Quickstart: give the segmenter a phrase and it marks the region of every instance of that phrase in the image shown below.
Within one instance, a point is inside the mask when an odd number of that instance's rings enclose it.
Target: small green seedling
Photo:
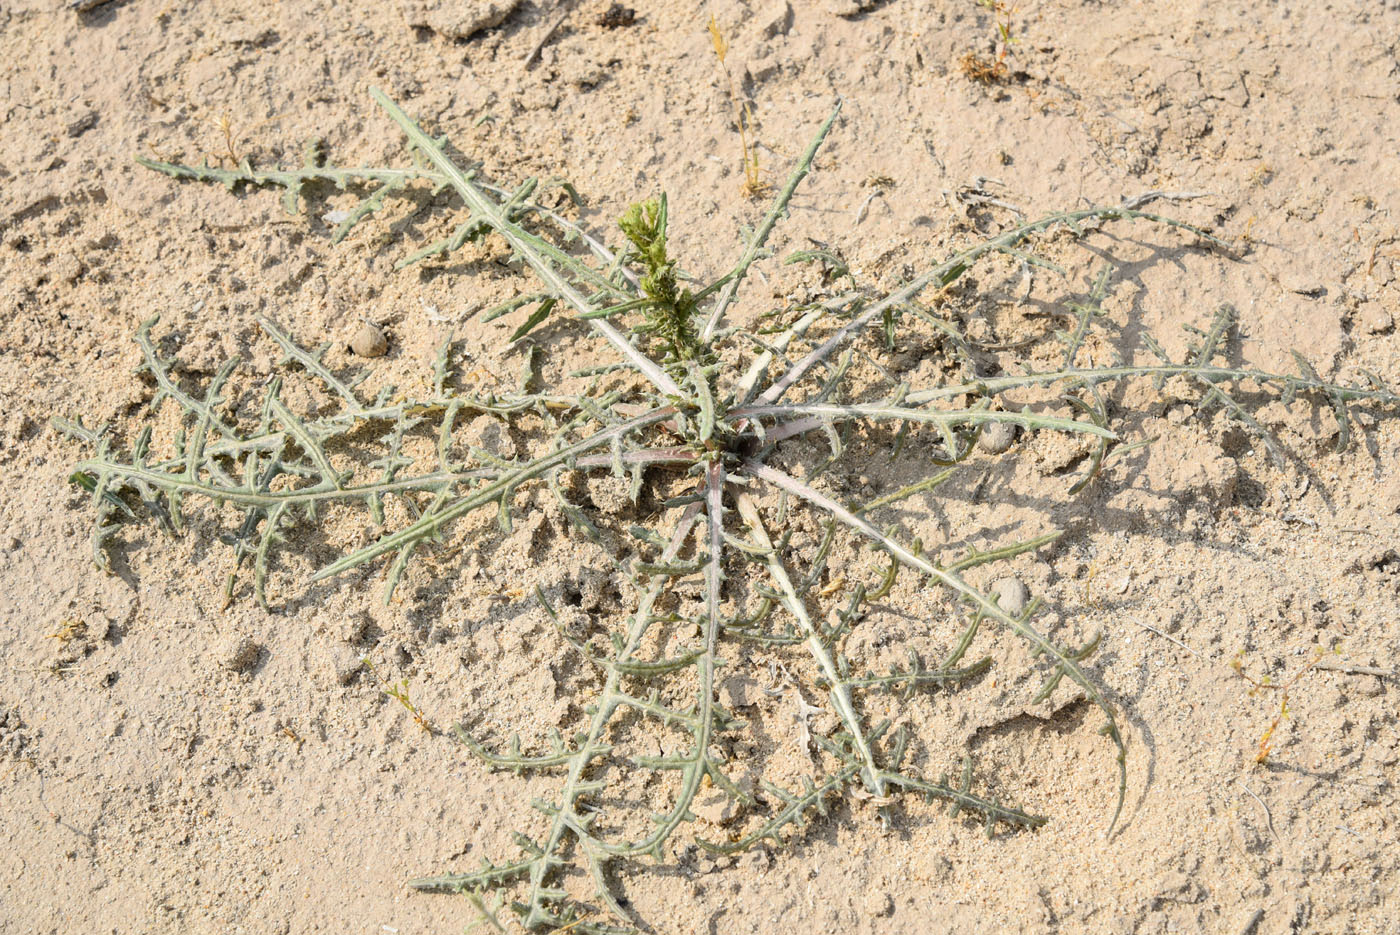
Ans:
[[[993,84],[1005,81],[1011,76],[1007,61],[1012,45],[1019,42],[1019,38],[1013,34],[1011,26],[1016,9],[1002,0],[977,0],[978,4],[990,10],[994,17],[994,56],[990,61],[973,51],[966,52],[960,61],[964,74],[969,78],[982,84]]]
[[[382,678],[370,658],[366,656],[362,660],[362,665],[375,679],[384,695],[397,701],[423,731],[430,734],[436,733],[436,729],[418,706],[411,701],[409,694],[409,679],[403,678],[392,684]]]

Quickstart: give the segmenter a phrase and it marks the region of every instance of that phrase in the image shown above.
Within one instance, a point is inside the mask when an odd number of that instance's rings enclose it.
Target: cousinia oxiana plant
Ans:
[[[631,596],[630,613],[581,626],[536,594],[597,693],[580,701],[581,721],[540,750],[461,726],[460,737],[489,768],[557,775],[556,792],[540,802],[544,832],[517,836],[518,852],[471,870],[414,881],[416,888],[464,893],[489,925],[602,933],[638,923],[617,895],[617,871],[642,858],[668,859],[702,789],[743,803],[744,824],[696,836],[699,846],[723,853],[786,840],[843,794],[873,801],[888,821],[904,793],[939,801],[993,829],[1032,830],[1048,820],[978,793],[977,772],[959,751],[927,751],[912,724],[873,718],[873,692],[911,696],[983,676],[992,660],[967,658],[980,627],[1002,628],[1025,642],[1045,672],[1038,700],[1068,682],[1102,715],[1105,825],[1116,823],[1125,798],[1127,745],[1119,716],[1087,663],[1099,639],[1052,637],[1037,620],[1039,600],[1011,609],[973,583],[998,563],[1050,544],[1056,533],[957,554],[901,535],[897,509],[932,505],[988,428],[1078,436],[1090,445],[1080,489],[1113,457],[1133,446],[1116,430],[1107,390],[1126,381],[1150,381],[1224,410],[1272,445],[1246,406],[1249,399],[1306,396],[1335,410],[1345,443],[1351,405],[1393,410],[1400,398],[1374,378],[1359,386],[1328,382],[1299,357],[1297,374],[1259,372],[1221,362],[1234,320],[1228,307],[1213,315],[1182,360],[1149,338],[1138,360],[1084,366],[1081,351],[1099,321],[1112,270],[1099,275],[1088,302],[1070,307],[1055,367],[988,374],[967,340],[933,302],[979,261],[1000,256],[1028,270],[1064,271],[1034,250],[1052,234],[1073,244],[1108,222],[1148,222],[1179,230],[1208,249],[1220,243],[1206,232],[1144,210],[1161,192],[1112,205],[1055,213],[983,240],[921,269],[892,292],[861,285],[830,252],[799,253],[787,261],[821,263],[831,285],[808,304],[755,316],[752,329],[728,324],[747,277],[839,114],[839,104],[816,133],[731,268],[703,286],[683,275],[668,248],[669,214],[664,195],[634,205],[621,220],[621,247],[612,247],[536,199],[534,179],[512,190],[491,185],[377,90],[370,93],[406,137],[413,162],[402,168],[329,168],[314,144],[299,169],[216,168],[140,160],[176,179],[283,188],[289,212],[325,183],[366,193],[333,235],[338,241],[408,185],[449,192],[465,209],[455,233],[408,256],[402,265],[453,252],[472,239],[499,237],[539,284],[496,313],[534,306],[512,341],[550,316],[571,318],[596,339],[596,363],[569,393],[544,388],[529,365],[517,392],[487,393],[459,383],[449,344],[437,356],[431,392],[408,399],[387,386],[371,396],[270,320],[261,324],[288,372],[239,389],[236,360],[195,388],[158,349],[153,318],[135,335],[155,391],[150,411],[170,403],[183,412],[183,428],[170,449],[156,450],[149,420],[127,447],[77,420],[57,425],[92,448],[71,478],[91,493],[93,556],[105,566],[107,543],[142,513],[176,531],[191,521],[222,524],[231,551],[227,597],[243,593],[235,573],[251,567],[251,594],[264,603],[269,567],[289,531],[321,524],[330,507],[361,508],[382,526],[388,501],[403,503],[404,524],[318,570],[314,582],[383,562],[391,594],[416,555],[484,511],[507,530],[520,506],[557,511],[611,563]],[[757,652],[786,654],[785,668],[830,709],[837,726],[809,738],[817,771],[799,786],[736,783],[723,749],[749,729],[720,702],[720,666],[736,673]],[[907,664],[874,672],[847,638],[899,580],[902,586],[946,594],[947,617],[925,622],[947,645],[936,662],[907,647]],[[919,481],[854,504],[838,495],[847,454],[874,439],[922,467]],[[654,504],[647,522],[621,529],[577,495],[577,478],[592,471],[623,479],[632,499]],[[877,358],[917,328],[938,341],[942,378],[915,384]],[[462,443],[461,426],[486,413],[535,437],[535,449],[512,459]],[[868,548],[888,570],[865,581],[849,562],[846,587],[821,587],[835,549]],[[284,400],[283,379],[309,380],[326,404],[299,412]],[[634,739],[657,724],[683,738],[671,753],[644,752]],[[820,531],[806,548],[793,545],[790,532],[803,522]],[[955,778],[937,778],[938,764],[959,764]]]

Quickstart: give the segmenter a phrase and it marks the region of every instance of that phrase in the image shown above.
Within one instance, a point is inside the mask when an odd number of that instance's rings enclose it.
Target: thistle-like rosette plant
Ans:
[[[229,361],[197,392],[159,352],[151,320],[136,335],[156,395],[149,407],[179,406],[184,427],[171,450],[155,452],[149,423],[125,449],[80,421],[56,423],[94,449],[71,476],[92,495],[94,557],[105,566],[109,540],[144,513],[175,530],[214,513],[190,507],[200,501],[233,508],[228,600],[242,593],[239,570],[251,569],[252,595],[265,604],[269,566],[290,529],[319,524],[330,506],[361,508],[383,526],[388,501],[402,501],[411,520],[317,571],[317,582],[373,562],[387,565],[386,600],[416,554],[482,512],[509,529],[523,489],[539,487],[631,586],[631,612],[589,632],[559,614],[542,591],[537,598],[572,652],[598,675],[580,723],[539,751],[459,726],[461,740],[490,768],[558,776],[557,792],[536,805],[547,820],[543,834],[517,836],[520,854],[473,870],[413,881],[418,889],[460,891],[499,930],[512,912],[526,930],[619,931],[638,922],[618,898],[610,863],[667,856],[672,837],[694,820],[697,796],[719,793],[745,806],[747,824],[716,841],[700,835],[698,845],[719,853],[784,841],[842,794],[875,801],[886,816],[902,792],[940,801],[993,829],[1033,829],[1047,820],[979,793],[966,758],[955,780],[918,771],[911,732],[869,715],[871,693],[912,694],[979,678],[992,661],[966,659],[980,627],[1002,627],[1026,643],[1045,671],[1039,701],[1067,681],[1101,714],[1115,823],[1124,804],[1127,748],[1119,715],[1087,665],[1099,637],[1074,646],[1052,636],[1038,623],[1039,601],[1006,609],[966,573],[1049,545],[1055,533],[947,558],[889,524],[895,507],[937,497],[990,425],[1080,436],[1092,445],[1080,489],[1128,442],[1114,425],[1104,388],[1131,380],[1168,381],[1244,423],[1274,449],[1241,396],[1312,397],[1333,408],[1344,430],[1353,404],[1393,410],[1400,398],[1376,378],[1361,386],[1327,382],[1299,357],[1297,375],[1265,373],[1221,362],[1234,314],[1221,309],[1182,361],[1148,338],[1149,362],[1082,366],[1080,350],[1100,317],[1112,270],[1100,275],[1087,303],[1072,307],[1057,368],[986,375],[967,339],[927,301],[989,256],[1064,274],[1034,246],[1053,231],[1077,239],[1107,222],[1146,221],[1180,230],[1207,248],[1220,243],[1204,230],[1143,210],[1160,192],[1115,205],[1056,213],[975,243],[884,292],[861,285],[826,251],[795,254],[789,262],[816,262],[850,287],[761,318],[761,329],[728,324],[745,280],[839,115],[839,104],[814,136],[731,269],[692,291],[669,252],[665,196],[635,204],[619,223],[624,245],[617,251],[535,197],[534,179],[510,190],[490,184],[376,90],[373,97],[406,136],[413,161],[408,168],[329,168],[314,145],[300,168],[264,170],[140,162],[177,179],[283,188],[289,212],[325,184],[366,192],[333,235],[337,242],[411,184],[452,192],[466,211],[453,234],[408,256],[401,266],[448,254],[474,239],[499,236],[539,284],[491,314],[535,306],[511,338],[517,341],[550,316],[574,318],[599,341],[592,380],[582,394],[538,390],[528,372],[515,393],[471,392],[459,384],[449,344],[438,354],[431,393],[407,399],[388,386],[372,398],[269,320],[261,324],[288,372],[268,378],[259,405],[232,416],[225,402],[238,362]],[[786,652],[808,691],[835,715],[836,728],[808,739],[820,771],[796,788],[736,782],[720,743],[749,729],[720,702],[720,667],[737,664],[756,646]],[[951,597],[953,637],[936,663],[909,649],[907,665],[874,672],[849,648],[847,637],[902,577]],[[874,433],[933,462],[919,481],[855,504],[834,491],[846,458]],[[916,327],[938,334],[952,381],[919,386],[874,360],[880,344]],[[649,522],[622,529],[576,496],[571,476],[605,473],[625,481],[630,498],[656,504]],[[461,442],[463,425],[483,414],[508,422],[529,419],[536,449],[511,459]],[[839,542],[876,552],[888,570],[877,579],[832,590],[819,587]],[[665,803],[643,822],[607,789],[636,770],[662,777]],[[335,405],[299,413],[283,399],[283,379],[311,380]],[[647,754],[633,742],[650,724],[679,732],[686,740],[668,755]],[[799,513],[823,532],[816,549],[793,547],[790,534]],[[435,439],[432,457],[412,456],[409,439]],[[375,458],[353,457],[367,438],[378,440]],[[1033,408],[1012,402],[1028,394],[1045,401]]]

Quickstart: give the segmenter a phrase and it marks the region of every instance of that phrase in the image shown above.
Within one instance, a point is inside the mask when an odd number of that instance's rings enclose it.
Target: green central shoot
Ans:
[[[620,228],[635,248],[646,269],[639,282],[648,303],[642,306],[646,321],[635,329],[640,333],[653,335],[663,343],[667,363],[704,362],[709,355],[695,328],[695,300],[692,292],[678,286],[675,261],[669,258],[666,244],[668,216],[666,195],[631,205],[619,222]]]

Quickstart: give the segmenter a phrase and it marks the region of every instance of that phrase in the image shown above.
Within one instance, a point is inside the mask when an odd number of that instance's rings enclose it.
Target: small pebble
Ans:
[[[1281,278],[1280,283],[1285,290],[1296,294],[1315,298],[1324,295],[1327,291],[1323,283],[1299,273],[1295,273]]]
[[[894,909],[894,901],[890,894],[875,890],[871,890],[866,895],[864,902],[864,912],[869,917],[883,917],[891,915]]]
[[[607,514],[616,514],[625,512],[633,506],[630,496],[630,485],[626,479],[599,472],[591,472],[585,479],[585,485],[589,499],[595,507]]]
[[[97,124],[99,117],[98,111],[93,110],[86,110],[76,116],[66,125],[67,136],[76,138],[86,132]]]
[[[1374,698],[1384,694],[1385,690],[1385,686],[1383,681],[1380,677],[1373,675],[1366,675],[1359,678],[1356,684],[1357,690],[1362,696]]]
[[[518,454],[518,448],[505,425],[499,420],[491,415],[483,414],[472,421],[465,429],[465,439],[472,447],[482,449],[499,458],[506,460],[514,459]]]
[[[788,34],[792,27],[794,14],[790,4],[787,0],[774,0],[756,14],[754,22],[763,39],[772,40]]]
[[[1015,617],[1023,613],[1029,603],[1030,595],[1028,587],[1020,579],[1013,577],[1005,577],[993,582],[990,594],[997,599],[998,607]]]
[[[1184,424],[1194,416],[1195,412],[1194,408],[1189,405],[1184,403],[1180,403],[1172,406],[1166,413],[1166,417],[1172,424],[1179,425]]]
[[[1374,262],[1370,264],[1369,274],[1374,281],[1383,286],[1393,281],[1394,277],[1394,268],[1390,259],[1384,255],[1376,258]]]
[[[999,422],[994,422],[984,425],[978,440],[979,446],[985,451],[995,454],[1003,453],[1011,447],[1015,440],[1017,432],[1017,426],[1011,423]]]
[[[1394,326],[1393,316],[1378,302],[1369,302],[1362,305],[1359,316],[1362,329],[1369,334],[1380,334],[1390,331]]]
[[[724,792],[716,790],[707,794],[697,795],[690,805],[690,811],[697,817],[712,824],[721,825],[728,823],[738,816],[739,803]]]
[[[759,689],[758,683],[751,678],[743,676],[736,676],[725,680],[719,687],[719,700],[724,707],[732,711],[738,708],[755,704],[757,700]]]
[[[234,673],[244,673],[257,664],[262,652],[262,647],[250,637],[244,636],[232,636],[224,640],[216,650],[216,659],[221,667]]]
[[[335,683],[339,685],[348,685],[354,680],[363,667],[361,655],[343,644],[330,649],[327,660],[327,668]]]
[[[339,636],[345,643],[354,644],[364,641],[368,635],[373,622],[367,614],[362,612],[353,615],[342,621],[339,627]]]
[[[743,866],[750,871],[757,872],[765,871],[771,866],[773,859],[771,852],[764,846],[759,846],[745,853],[740,859]]]
[[[380,329],[374,325],[366,322],[360,328],[349,342],[350,349],[358,356],[369,358],[382,356],[387,352],[388,344],[386,337]]]
[[[636,21],[636,11],[619,3],[613,2],[608,9],[598,16],[596,20],[597,24],[608,29],[615,29],[630,26]]]
[[[840,723],[840,719],[836,713],[824,708],[818,713],[813,715],[809,721],[811,733],[821,736],[829,736],[836,730]]]

